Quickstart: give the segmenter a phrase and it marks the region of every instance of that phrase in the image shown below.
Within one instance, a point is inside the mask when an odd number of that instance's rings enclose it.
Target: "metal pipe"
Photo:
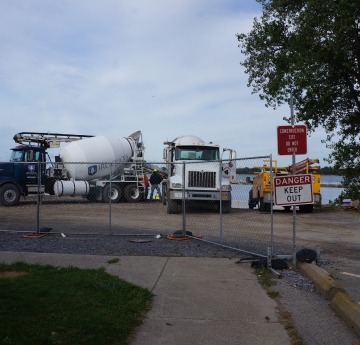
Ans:
[[[109,233],[112,234],[112,163],[110,166],[110,189],[109,212]]]
[[[38,186],[37,198],[36,217],[36,233],[39,234],[40,232],[40,193],[41,185],[40,187],[41,181],[41,172],[40,170],[41,168],[39,160],[37,163]]]
[[[274,244],[273,225],[273,192],[274,188],[273,183],[273,178],[272,159],[272,154],[270,154],[270,196],[270,215],[271,237],[271,255],[274,255]]]
[[[296,269],[296,205],[293,205],[293,235],[292,254],[293,258],[292,262],[293,264],[293,268]],[[290,99],[291,121],[291,125],[294,126],[295,123],[293,105],[293,97],[291,94]],[[292,175],[295,175],[295,164],[296,166],[295,159],[295,154],[293,151],[292,158]]]
[[[223,228],[222,219],[223,215],[222,210],[222,161],[219,161],[219,183],[220,187],[219,202],[220,223],[220,244],[222,244],[223,238]]]
[[[182,207],[183,225],[183,237],[186,237],[186,210],[185,191],[185,176],[186,164],[184,160],[183,164],[182,179]]]

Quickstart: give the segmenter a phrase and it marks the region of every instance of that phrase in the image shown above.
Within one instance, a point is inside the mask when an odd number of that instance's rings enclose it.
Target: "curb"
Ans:
[[[331,300],[331,306],[338,315],[348,324],[360,338],[360,305],[357,301],[347,294],[345,290],[323,270],[316,265],[302,262],[298,262],[298,268],[301,274],[313,282],[318,291],[322,294],[325,299]]]
[[[303,275],[314,283],[316,287],[325,299],[332,300],[337,293],[346,293],[346,291],[333,279],[324,271],[316,265],[303,262],[298,262],[298,268],[301,274]]]
[[[353,329],[358,336],[360,336],[360,304],[352,298],[352,297],[345,293],[339,293],[331,300],[331,306],[340,317]]]

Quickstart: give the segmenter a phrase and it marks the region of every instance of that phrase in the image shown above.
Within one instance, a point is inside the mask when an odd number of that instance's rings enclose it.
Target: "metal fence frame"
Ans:
[[[274,256],[273,211],[272,202],[269,214],[261,214],[255,210],[251,211],[242,209],[235,211],[233,218],[238,217],[240,222],[235,224],[239,229],[229,229],[228,220],[232,215],[223,215],[222,202],[219,202],[218,224],[217,229],[218,233],[207,233],[204,224],[197,225],[195,213],[188,212],[187,206],[191,204],[186,196],[185,189],[185,172],[186,165],[195,163],[189,162],[182,162],[183,167],[182,184],[183,188],[182,209],[182,220],[181,224],[182,228],[183,236],[192,238],[198,241],[206,242],[211,244],[238,251],[242,253],[263,257],[268,256],[268,248],[270,248],[270,254]],[[244,239],[240,237],[241,215],[246,215],[248,218],[257,217],[265,220],[260,225],[266,228],[266,233],[261,233],[260,240],[256,239],[260,247],[252,250],[249,242],[251,239],[251,232],[246,233],[245,247],[242,243]],[[117,236],[130,236],[134,235],[151,236],[157,235],[155,231],[151,233],[147,230],[142,233],[138,232],[132,234],[131,230],[123,233],[114,232],[116,220],[115,207],[110,198],[108,211],[108,235]],[[45,223],[45,216],[44,212],[49,205],[43,203],[43,198],[40,194],[40,174],[37,175],[38,181],[38,191],[36,201],[36,234],[42,233],[42,227]],[[269,159],[272,172],[272,155],[265,156],[238,158],[236,160],[237,166],[246,164],[250,165],[265,159]],[[220,195],[222,194],[221,171],[223,162],[229,160],[209,162],[209,164],[214,164],[219,165],[218,174],[220,189]],[[203,238],[189,234],[190,230],[194,229],[194,223]],[[154,162],[152,166],[166,167],[166,164],[162,163]],[[86,233],[74,231],[72,235],[86,235]],[[7,209],[15,210],[13,219],[15,222],[16,214],[16,206]],[[37,163],[38,172],[42,170],[41,163]],[[110,190],[113,182],[113,178],[109,178]],[[235,243],[234,238],[238,235],[239,242]],[[93,233],[90,234],[102,235],[104,232]],[[111,169],[116,166],[116,163],[111,163]],[[211,214],[212,218],[216,219],[217,215]],[[250,228],[252,224],[246,224],[245,227]],[[269,182],[272,184],[272,174]],[[5,229],[1,229],[0,231],[8,231]],[[14,230],[18,231],[29,232],[22,230]],[[61,231],[52,233],[63,233]],[[11,212],[9,212],[11,219]]]

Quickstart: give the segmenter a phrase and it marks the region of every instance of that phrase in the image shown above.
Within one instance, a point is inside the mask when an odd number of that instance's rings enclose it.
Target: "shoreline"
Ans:
[[[325,184],[321,183],[320,186],[323,187],[339,188],[344,188],[344,185],[340,184]]]

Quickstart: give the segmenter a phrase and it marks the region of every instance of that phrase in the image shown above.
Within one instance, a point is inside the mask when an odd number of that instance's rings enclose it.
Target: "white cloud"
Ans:
[[[276,159],[276,126],[285,124],[282,119],[290,110],[285,106],[276,111],[269,109],[247,87],[247,77],[239,63],[242,58],[235,34],[250,31],[254,17],[260,14],[260,5],[254,1],[210,0],[171,2],[163,0],[150,1],[140,0],[136,1],[106,0],[97,3],[80,0],[55,2],[18,0],[3,3],[0,15],[0,42],[2,49],[0,60],[0,160],[6,160],[10,149],[14,145],[13,134],[23,131],[71,133],[117,136],[125,136],[142,129],[147,148],[146,160],[161,161],[163,141],[188,133],[200,136],[205,140],[236,149],[239,157],[260,156],[272,153]],[[322,158],[328,154],[321,141],[325,136],[322,130],[309,139],[309,157]],[[281,157],[285,165],[291,164],[291,157]]]

